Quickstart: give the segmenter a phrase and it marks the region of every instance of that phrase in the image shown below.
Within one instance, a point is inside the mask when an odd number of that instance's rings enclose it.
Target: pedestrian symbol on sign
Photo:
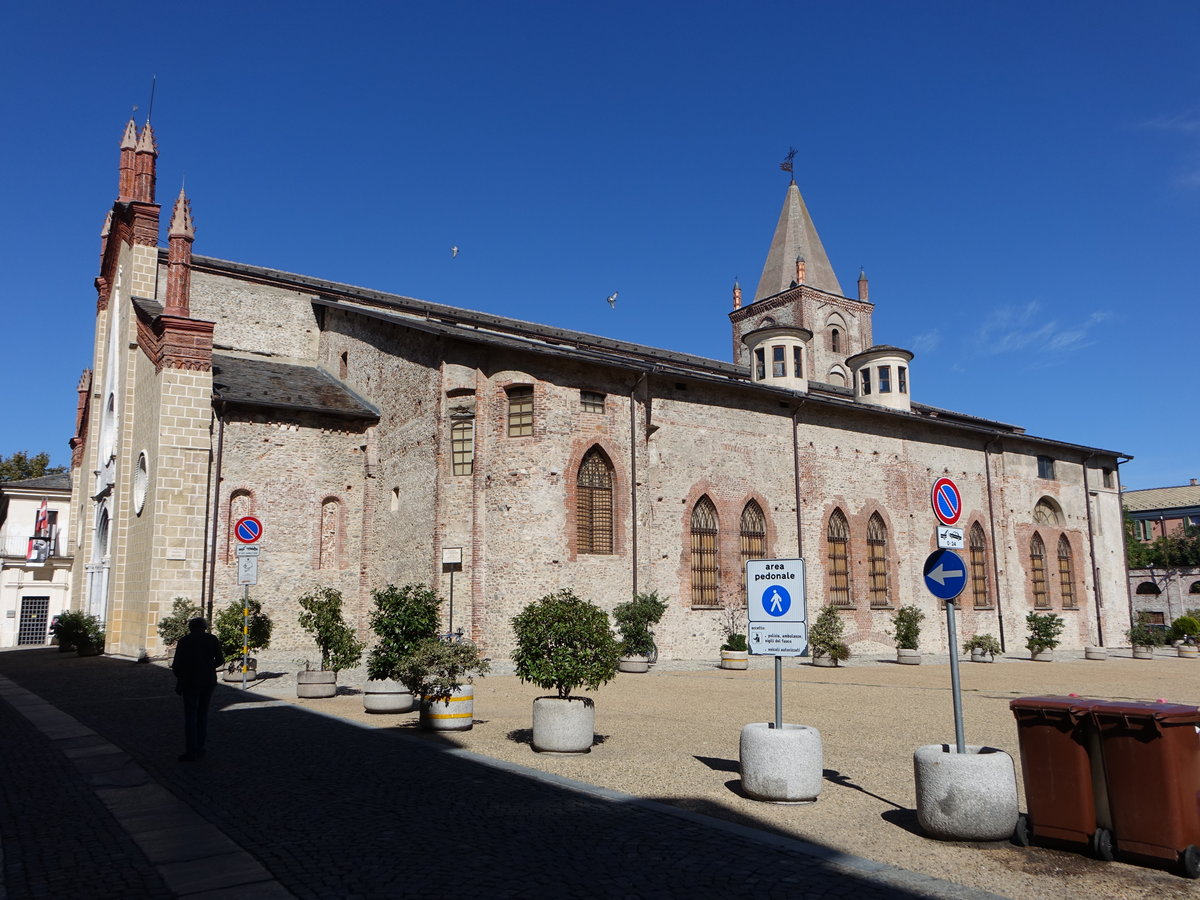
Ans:
[[[785,615],[791,606],[791,597],[787,589],[780,585],[770,585],[764,591],[761,598],[762,608],[769,616],[778,617]]]

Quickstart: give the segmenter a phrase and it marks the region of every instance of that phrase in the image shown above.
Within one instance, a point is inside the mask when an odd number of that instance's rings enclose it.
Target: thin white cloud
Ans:
[[[909,348],[914,354],[919,355],[931,352],[937,348],[941,341],[941,336],[939,330],[935,329],[930,331],[916,335],[911,339]]]
[[[1163,115],[1141,122],[1140,127],[1182,133],[1195,133],[1200,132],[1200,110],[1190,110],[1170,115]]]
[[[977,351],[984,355],[997,355],[1015,353],[1034,353],[1048,361],[1088,346],[1092,343],[1091,336],[1095,328],[1112,318],[1112,314],[1104,311],[1093,312],[1081,319],[1065,323],[1055,319],[1047,319],[1040,304],[1034,300],[1023,305],[1001,307],[993,311],[983,323],[976,336]]]

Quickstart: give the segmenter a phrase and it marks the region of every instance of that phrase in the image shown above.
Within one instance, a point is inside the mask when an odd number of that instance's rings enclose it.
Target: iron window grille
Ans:
[[[697,502],[691,515],[691,575],[692,593],[691,600],[694,607],[719,607],[718,597],[719,579],[718,554],[718,519],[715,507],[707,496],[702,496]]]
[[[613,474],[610,465],[598,450],[592,449],[585,457],[580,466],[577,479],[576,522],[578,552],[582,554],[613,554]]]
[[[1046,609],[1050,608],[1045,560],[1045,547],[1040,535],[1035,533],[1030,543],[1030,559],[1034,600],[1034,607],[1038,609]]]
[[[988,592],[986,555],[986,545],[983,530],[978,522],[971,527],[969,543],[970,573],[973,602],[974,608],[986,608],[990,606]]]
[[[1076,607],[1076,598],[1074,585],[1073,566],[1070,545],[1065,535],[1062,535],[1058,543],[1057,553],[1058,559],[1060,587],[1062,603],[1063,608],[1071,609]]]
[[[868,523],[867,538],[869,557],[869,584],[870,606],[875,607],[885,607],[889,605],[888,594],[887,553],[887,534],[886,527],[878,513],[874,513]]]
[[[849,529],[844,514],[839,510],[835,510],[830,517],[827,532],[828,558],[829,602],[833,605],[843,607],[851,607],[849,570],[848,563],[849,553]]]

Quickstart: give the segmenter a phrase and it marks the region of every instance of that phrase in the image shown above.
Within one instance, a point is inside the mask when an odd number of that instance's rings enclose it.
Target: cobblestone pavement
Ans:
[[[735,892],[762,898],[995,897],[979,891],[848,855],[820,846],[478,756],[436,741],[361,727],[288,704],[220,687],[214,700],[209,757],[196,764],[179,763],[183,725],[171,675],[164,668],[109,658],[82,658],[45,649],[0,652],[0,900],[46,897],[126,898],[183,896],[205,898],[529,897],[702,898]]]

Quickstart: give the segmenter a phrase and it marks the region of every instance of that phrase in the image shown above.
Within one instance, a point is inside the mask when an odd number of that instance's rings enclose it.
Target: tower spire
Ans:
[[[120,145],[120,155],[118,199],[122,202],[127,202],[133,198],[134,185],[135,151],[137,144],[137,133],[134,119],[132,115],[127,123]]]
[[[798,281],[796,259],[804,259],[803,282],[813,288],[840,296],[845,296],[827,256],[795,180],[789,184],[783,206],[754,298],[755,302],[786,290]],[[791,165],[789,160],[783,165]]]
[[[134,156],[134,173],[133,200],[149,203],[155,202],[157,148],[151,124],[147,121],[137,141]]]
[[[190,276],[193,244],[195,232],[189,201],[182,186],[175,203],[169,229],[167,288],[163,315],[183,317],[190,317]]]

